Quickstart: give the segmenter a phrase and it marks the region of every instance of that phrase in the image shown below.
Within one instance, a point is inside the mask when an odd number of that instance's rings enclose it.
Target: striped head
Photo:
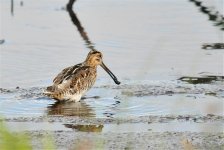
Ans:
[[[120,84],[120,83],[117,79],[115,75],[109,70],[103,62],[102,58],[103,56],[101,52],[95,50],[91,50],[88,54],[86,60],[85,59],[85,64],[91,67],[97,67],[99,65],[109,74],[116,84]]]
[[[88,54],[86,59],[85,62],[88,66],[95,67],[102,64],[102,53],[98,51],[94,50],[91,50]]]

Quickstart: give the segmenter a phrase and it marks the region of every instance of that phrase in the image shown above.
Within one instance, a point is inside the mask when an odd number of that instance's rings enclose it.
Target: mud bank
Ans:
[[[42,116],[38,117],[15,117],[17,118],[9,117],[4,119],[4,121],[11,122],[34,122],[32,123],[39,122],[45,122],[43,121],[52,122],[70,123],[77,124],[109,124],[114,123],[112,124],[129,123],[163,123],[172,122],[174,121],[181,122],[185,121],[198,123],[215,122],[224,122],[224,117],[222,116],[215,115],[211,114],[209,114],[205,116],[199,115],[176,115],[156,116],[143,116],[137,117],[117,118],[90,118],[86,117],[79,118],[81,117],[65,116],[50,116],[46,117]]]
[[[40,141],[44,136],[49,135],[53,135],[57,150],[58,149],[214,149],[219,150],[223,149],[224,143],[224,138],[223,133],[205,133],[183,132],[167,132],[161,133],[157,132],[141,133],[115,133],[111,132],[102,134],[103,133],[85,133],[66,131],[56,131],[52,132],[40,131],[34,131],[30,132],[26,132],[33,140],[32,144],[35,149],[41,149],[43,145]]]
[[[174,80],[170,81],[166,80],[162,81],[152,81],[148,80],[138,81],[139,80],[134,81],[126,80],[122,81],[122,85],[118,86],[108,85],[97,85],[92,88],[94,89],[109,90],[113,90],[113,94],[118,94],[114,96],[127,96],[131,97],[134,96],[138,97],[147,96],[170,95],[177,94],[209,94],[213,93],[213,95],[223,99],[224,95],[224,84],[223,75],[222,77],[221,75],[220,80],[214,81],[211,80],[209,84],[207,82],[199,84],[191,84],[187,83],[188,79],[186,82],[178,80]],[[38,87],[24,88],[16,87],[15,89],[11,88],[12,89],[8,89],[0,88],[0,93],[3,94],[15,94],[15,95],[17,99],[36,98],[41,98],[45,97],[42,93],[45,89],[45,87]],[[195,77],[194,78],[195,80],[192,79],[189,81],[195,81],[199,79]],[[192,76],[188,78],[193,78]]]

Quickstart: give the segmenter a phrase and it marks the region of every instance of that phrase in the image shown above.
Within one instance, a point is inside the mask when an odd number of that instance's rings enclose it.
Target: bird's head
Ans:
[[[103,63],[102,58],[102,53],[98,51],[94,50],[92,50],[88,53],[87,57],[85,61],[88,66],[95,67],[102,64]]]
[[[120,83],[117,79],[115,75],[109,70],[103,62],[102,57],[103,59],[103,56],[101,52],[95,50],[91,50],[88,54],[86,59],[85,62],[88,66],[93,67],[97,67],[99,65],[109,74],[116,84],[120,84]]]

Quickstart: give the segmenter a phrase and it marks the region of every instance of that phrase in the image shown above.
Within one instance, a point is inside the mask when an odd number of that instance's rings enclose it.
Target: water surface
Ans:
[[[110,118],[135,117],[153,115],[168,115],[172,114],[179,115],[185,114],[200,115],[214,114],[223,116],[223,99],[224,93],[223,80],[194,85],[177,80],[182,77],[199,77],[204,75],[215,76],[223,76],[223,51],[206,51],[201,48],[203,43],[216,43],[223,42],[223,32],[216,26],[191,2],[187,0],[133,0],[129,1],[107,0],[82,0],[75,2],[73,9],[69,14],[66,10],[67,1],[57,0],[37,0],[24,1],[22,6],[18,1],[14,2],[13,14],[11,11],[10,2],[6,0],[1,0],[2,5],[1,14],[2,12],[1,25],[2,33],[0,39],[5,41],[1,44],[0,87],[12,91],[8,92],[1,91],[0,102],[0,114],[6,117],[33,117],[46,115],[84,117]],[[64,68],[82,62],[90,49],[90,45],[104,54],[104,62],[122,82],[122,86],[116,86],[107,74],[100,67],[98,71],[99,75],[95,86],[86,94],[87,98],[78,103],[59,103],[46,97],[41,94],[45,87],[52,84],[52,79]],[[219,0],[213,2],[204,0],[205,5],[220,11]],[[79,20],[79,25],[71,19],[75,16]],[[100,98],[90,98],[96,95]],[[82,30],[78,30],[81,26]]]
[[[205,15],[201,13],[195,5],[187,0],[154,0],[150,1],[142,0],[123,1],[105,0],[84,0],[75,2],[73,9],[86,33],[96,49],[102,51],[104,55],[104,61],[113,72],[118,76],[121,81],[125,79],[134,80],[154,80],[175,79],[182,76],[196,76],[201,72],[207,72],[210,74],[219,75],[223,75],[223,51],[203,51],[200,46],[205,43],[223,42],[223,34],[221,30],[215,26],[208,19]],[[1,46],[1,72],[0,76],[1,80],[0,85],[4,88],[21,86],[23,87],[45,86],[51,84],[51,80],[65,67],[82,62],[85,58],[89,50],[79,33],[76,26],[72,23],[69,15],[65,8],[67,1],[58,0],[38,1],[32,0],[28,1],[24,1],[24,5],[20,6],[19,2],[15,1],[14,12],[13,17],[10,12],[10,2],[6,0],[2,0],[2,19],[1,26],[2,32],[1,39],[6,40]],[[100,67],[99,72],[99,78],[105,80],[105,85],[113,83],[107,74]],[[205,0],[205,5],[214,6],[218,11],[221,3],[219,0],[213,2]]]

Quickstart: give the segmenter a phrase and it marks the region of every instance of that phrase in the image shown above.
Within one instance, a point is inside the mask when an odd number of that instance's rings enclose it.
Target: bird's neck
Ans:
[[[90,60],[86,60],[85,62],[84,60],[84,65],[89,66],[96,69],[97,67],[97,65]]]

